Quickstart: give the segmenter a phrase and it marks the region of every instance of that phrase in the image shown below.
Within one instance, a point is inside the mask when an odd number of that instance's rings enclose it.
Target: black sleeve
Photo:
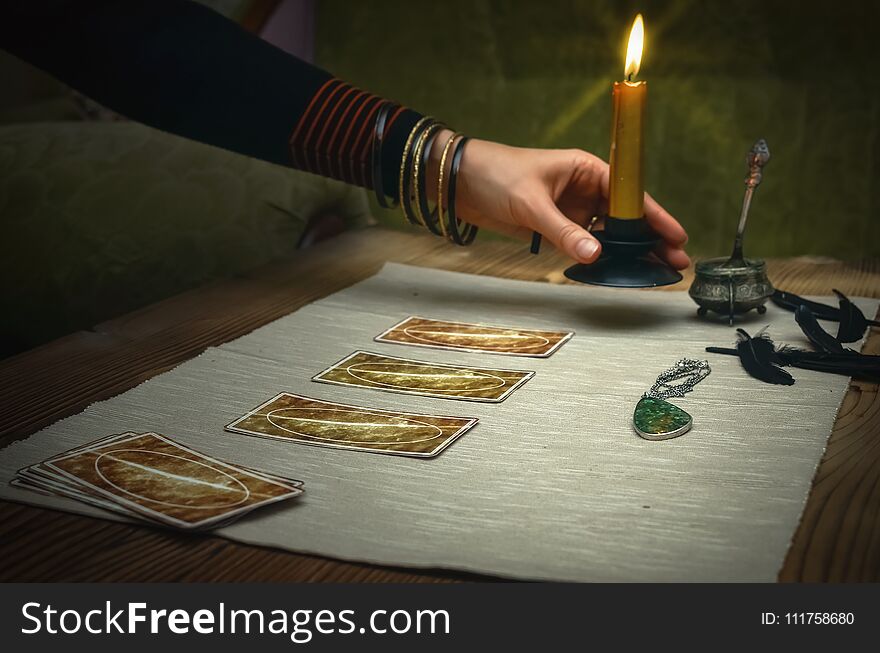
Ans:
[[[371,120],[382,100],[334,79],[329,73],[288,54],[253,35],[216,12],[188,0],[39,0],[7,4],[0,28],[0,46],[120,114],[165,131],[278,164],[294,166],[372,188],[372,173],[363,160],[371,145]],[[383,148],[383,183],[388,194],[394,196],[403,146],[410,129],[420,117],[417,113],[399,106]]]

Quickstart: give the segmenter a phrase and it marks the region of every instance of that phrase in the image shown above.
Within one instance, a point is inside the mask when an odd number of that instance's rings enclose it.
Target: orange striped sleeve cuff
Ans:
[[[291,134],[289,142],[292,166],[296,168],[371,189],[375,189],[371,159],[376,115],[382,105],[388,101],[336,79],[330,79],[321,86],[311,99]],[[396,103],[387,120],[382,150],[381,172],[384,192],[393,199],[397,199],[400,164],[407,136],[421,115]]]

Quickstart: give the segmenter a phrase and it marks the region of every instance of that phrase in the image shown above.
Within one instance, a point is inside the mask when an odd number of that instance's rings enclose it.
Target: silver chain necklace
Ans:
[[[678,437],[691,429],[693,422],[692,415],[665,400],[671,397],[683,397],[712,372],[707,361],[683,358],[672,367],[661,373],[649,391],[645,393],[636,406],[633,417],[633,426],[640,437],[650,440],[663,440]]]
[[[652,387],[644,396],[664,400],[670,397],[681,397],[692,390],[695,386],[709,375],[711,371],[708,361],[683,358],[677,362],[675,366],[666,370],[660,374]],[[680,384],[672,386],[672,382],[684,379]]]

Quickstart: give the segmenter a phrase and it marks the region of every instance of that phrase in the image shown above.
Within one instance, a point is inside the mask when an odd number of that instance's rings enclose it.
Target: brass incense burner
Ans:
[[[767,276],[765,262],[760,259],[748,259],[743,256],[743,236],[754,191],[762,181],[762,170],[771,157],[767,143],[762,138],[752,148],[747,157],[749,174],[745,181],[746,189],[732,255],[728,258],[715,258],[697,262],[695,269],[695,278],[689,290],[689,294],[699,306],[697,315],[704,316],[710,311],[727,317],[731,326],[735,317],[755,309],[762,314],[766,311],[765,303],[772,294],[774,289]]]

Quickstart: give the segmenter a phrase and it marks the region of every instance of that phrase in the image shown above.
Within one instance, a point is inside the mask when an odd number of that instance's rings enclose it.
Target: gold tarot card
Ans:
[[[433,319],[415,316],[410,316],[376,337],[375,341],[444,349],[448,349],[484,353],[493,353],[533,357],[549,357],[575,334],[569,331],[556,331],[503,327]]]
[[[31,489],[37,488],[41,491],[70,498],[131,517],[131,512],[105,499],[94,490],[87,490],[70,479],[58,474],[46,466],[47,462],[57,458],[63,458],[78,452],[134,435],[133,431],[105,436],[78,446],[58,454],[47,460],[19,469],[16,473],[15,479],[19,487],[24,487]]]
[[[477,418],[469,418],[425,415],[375,409],[323,401],[289,393],[281,393],[227,426],[227,430],[237,433],[290,440],[304,444],[371,452],[421,457],[434,457],[477,423]]]
[[[70,479],[59,474],[47,467],[46,462],[61,458],[92,448],[134,435],[134,431],[102,437],[53,456],[47,460],[17,470],[16,480],[31,488],[35,486],[55,494],[71,498],[103,508],[131,516],[129,511],[105,499],[95,491],[86,489]]]
[[[154,432],[113,439],[107,443],[73,452],[46,462],[46,468],[81,486],[85,492],[107,499],[135,513],[166,524],[185,529],[195,529],[223,522],[264,505],[299,495],[302,489],[257,473],[224,463],[189,449]]]
[[[311,379],[318,382],[359,387],[426,396],[485,402],[500,402],[535,374],[530,371],[503,370],[466,366],[439,364],[360,351],[357,351]]]

